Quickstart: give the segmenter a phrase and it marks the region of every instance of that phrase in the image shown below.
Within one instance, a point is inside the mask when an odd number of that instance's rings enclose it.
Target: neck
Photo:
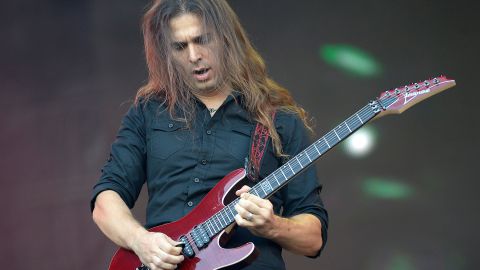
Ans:
[[[231,91],[229,87],[228,89],[230,90],[220,90],[216,91],[213,93],[209,93],[208,95],[204,95],[196,93],[195,95],[207,108],[212,109],[218,109],[223,103],[227,97],[227,96],[231,94]]]

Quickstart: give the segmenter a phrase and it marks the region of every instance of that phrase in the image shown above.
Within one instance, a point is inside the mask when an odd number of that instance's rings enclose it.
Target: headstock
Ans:
[[[389,114],[400,114],[414,105],[430,97],[456,85],[455,81],[444,76],[440,76],[429,80],[427,80],[391,90],[383,92],[377,99],[381,112],[376,116],[379,117]]]

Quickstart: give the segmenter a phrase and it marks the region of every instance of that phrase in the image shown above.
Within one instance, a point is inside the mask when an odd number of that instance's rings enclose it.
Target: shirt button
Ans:
[[[207,164],[207,160],[202,160],[201,163],[202,165],[206,165]]]
[[[191,201],[190,201],[186,204],[190,207],[192,207],[193,206],[193,202]]]
[[[211,135],[212,133],[212,131],[210,130],[208,130],[206,131],[207,135]]]
[[[171,123],[167,126],[170,128],[173,128],[174,125]]]
[[[197,183],[201,182],[200,181],[200,179],[198,178],[194,178],[194,182]]]

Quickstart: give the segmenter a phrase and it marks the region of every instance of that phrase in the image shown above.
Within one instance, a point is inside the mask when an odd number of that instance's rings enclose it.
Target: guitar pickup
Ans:
[[[203,225],[198,225],[200,226],[197,226],[192,230],[190,234],[195,243],[195,244],[199,250],[200,249],[206,247],[210,241],[210,236],[209,238],[207,231],[201,226]]]
[[[183,237],[180,237],[179,241],[183,243],[179,245],[183,245],[182,252],[184,255],[191,258],[192,257],[196,254],[195,253],[186,236],[181,236]]]

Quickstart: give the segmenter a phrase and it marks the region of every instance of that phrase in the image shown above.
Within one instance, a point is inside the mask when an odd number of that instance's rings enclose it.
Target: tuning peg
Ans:
[[[424,83],[424,84],[427,88],[430,84],[428,80],[427,79]]]

